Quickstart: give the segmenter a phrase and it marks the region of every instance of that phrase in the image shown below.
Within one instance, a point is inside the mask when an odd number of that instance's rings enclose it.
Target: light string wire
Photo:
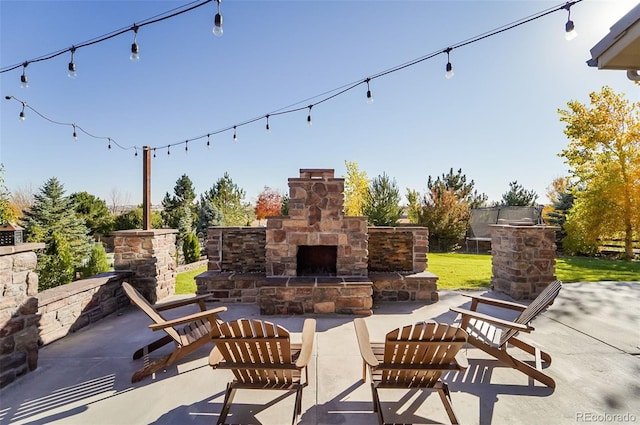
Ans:
[[[134,31],[145,26],[153,24],[175,17],[203,6],[217,0],[204,0],[199,3],[195,1],[179,7],[166,11],[137,23],[135,23],[131,26],[121,28],[78,44],[74,44],[73,46],[50,53],[12,65],[7,66],[0,69],[0,73],[8,72],[17,69],[21,67],[25,67],[32,63],[46,61],[72,51],[76,51],[81,48],[97,44],[119,36],[130,31]]]
[[[364,84],[370,84],[371,81],[416,65],[440,55],[449,53],[455,49],[467,46],[496,35],[500,34],[554,13],[563,10],[567,10],[575,4],[579,3],[584,0],[573,0],[558,6],[552,7],[488,31],[438,50],[379,72],[364,79],[349,83],[283,107],[262,115],[239,122],[205,134],[178,142],[149,148],[153,151],[166,148],[168,152],[172,146],[178,146],[184,144],[186,148],[189,142],[205,139],[210,143],[210,137],[233,129],[235,137],[237,128],[251,124],[275,116],[289,114],[306,110],[310,111],[315,106],[327,102]],[[86,131],[75,123],[65,123],[52,120],[36,110],[25,102],[12,96],[4,96],[8,99],[13,99],[21,103],[23,108],[28,108],[49,122],[60,125],[73,126],[89,136],[98,139],[107,140],[124,150],[136,149],[143,149],[138,146],[125,147],[119,144],[111,137],[96,136]],[[175,14],[138,25],[144,25],[177,15]],[[194,6],[188,10],[191,10],[204,4],[216,0],[206,0],[205,2]],[[320,99],[313,103],[307,103],[316,99]],[[131,30],[130,28],[123,31],[124,32]],[[61,54],[69,50],[63,50]],[[20,64],[12,69],[23,65]]]

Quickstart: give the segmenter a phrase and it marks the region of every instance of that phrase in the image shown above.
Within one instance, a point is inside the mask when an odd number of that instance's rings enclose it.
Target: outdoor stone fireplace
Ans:
[[[367,276],[367,217],[345,217],[343,209],[344,195],[344,179],[334,177],[334,170],[326,169],[301,169],[299,178],[289,178],[290,199],[289,204],[289,217],[272,217],[267,219],[266,241],[266,276],[298,276],[301,270],[303,275],[307,275],[324,260],[324,270],[318,269],[322,275],[355,276]],[[307,262],[298,268],[298,261]],[[335,264],[332,263],[335,256]]]
[[[428,303],[438,301],[437,276],[427,271],[428,229],[421,227],[367,227],[367,217],[345,216],[343,208],[345,179],[334,177],[334,169],[301,169],[299,177],[289,179],[289,216],[268,217],[266,227],[212,227],[208,229],[207,241],[208,271],[195,277],[198,294],[210,294],[212,300],[228,303],[238,302],[257,303],[262,314],[341,313],[363,315],[371,314],[374,301],[422,301]]]

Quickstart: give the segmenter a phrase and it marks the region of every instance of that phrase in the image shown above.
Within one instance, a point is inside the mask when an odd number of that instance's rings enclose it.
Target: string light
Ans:
[[[352,90],[362,84],[367,84],[367,101],[373,100],[370,87],[371,80],[391,74],[435,57],[443,53],[447,54],[447,69],[448,78],[453,75],[453,67],[450,61],[450,53],[453,49],[465,46],[512,29],[524,24],[538,19],[557,11],[564,10],[570,11],[570,7],[583,0],[576,0],[557,7],[546,10],[469,39],[452,45],[446,49],[437,51],[391,68],[373,75],[364,80],[360,80],[326,92],[277,110],[268,114],[244,121],[211,133],[206,133],[207,147],[211,146],[210,136],[228,131],[233,129],[233,141],[237,142],[237,127],[247,125],[266,118],[266,130],[270,131],[269,117],[276,115],[291,114],[308,108],[307,125],[312,126],[311,113],[313,106],[326,102],[347,92]],[[120,145],[111,138],[92,135],[76,124],[59,122],[50,119],[22,101],[12,96],[5,96],[6,99],[14,99],[22,104],[20,115],[21,120],[25,120],[25,109],[29,108],[42,118],[55,124],[74,126],[74,134],[78,129],[92,138],[105,139],[109,141],[108,148],[111,149],[111,143],[124,150],[129,149],[136,149],[134,156],[137,155],[137,147],[124,147]],[[185,143],[185,151],[188,151],[188,142],[204,138],[205,135],[189,139],[183,142],[171,144],[165,146],[153,147],[154,153],[153,157],[156,158],[156,148],[167,148],[167,154],[170,155],[170,146]],[[23,81],[27,80],[25,71],[26,67],[31,61],[26,61],[19,66],[23,67]],[[314,103],[307,106],[298,106],[309,99],[319,99]],[[142,25],[135,25],[125,31],[133,30],[137,35],[137,28]],[[80,47],[76,45],[69,49],[65,49],[64,53]],[[16,68],[17,67],[1,69],[0,73]],[[38,59],[34,61],[50,59],[51,56]]]
[[[75,141],[76,140],[78,139],[76,129],[76,124],[72,124],[73,128],[73,133],[72,135]]]
[[[76,65],[74,62],[74,54],[76,50],[75,46],[70,47],[71,56],[70,61],[68,65],[68,74],[67,74],[69,78],[74,79],[77,77],[76,69]]]
[[[265,125],[266,132],[268,135],[271,131],[269,121],[269,114],[268,114],[265,116],[266,120],[266,127]]]
[[[565,40],[570,41],[577,37],[577,32],[575,28],[574,22],[570,19],[571,9],[572,3],[568,3],[563,6],[563,9],[566,9],[568,13],[568,19],[565,25]]]
[[[29,87],[28,82],[28,78],[26,74],[26,67],[28,66],[29,62],[24,62],[22,66],[23,66],[23,71],[21,77],[21,88],[27,88]]]
[[[134,147],[135,150],[134,157],[137,157],[138,155],[137,147]]]
[[[445,78],[450,79],[454,76],[453,67],[450,61],[450,53],[452,50],[451,46],[450,48],[449,46],[445,51],[447,55],[447,60]]]
[[[216,0],[217,2],[217,12],[214,19],[214,26],[212,31],[215,36],[219,37],[223,35],[223,31],[222,24],[223,20],[222,16],[220,12],[220,6],[221,0]]]
[[[188,140],[186,140],[185,143],[185,154],[189,153],[188,152]]]
[[[108,148],[110,151],[112,147],[111,144],[111,140],[112,142],[111,138],[108,138]]]
[[[137,35],[139,27],[138,26],[134,24],[132,28],[134,32],[134,37],[133,42],[131,46],[131,51],[130,60],[136,62],[140,61],[139,51],[139,47],[137,43]]]

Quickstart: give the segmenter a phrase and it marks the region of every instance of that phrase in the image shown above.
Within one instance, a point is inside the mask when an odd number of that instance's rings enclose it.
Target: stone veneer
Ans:
[[[128,305],[129,301],[121,286],[123,281],[127,281],[132,275],[128,272],[108,272],[85,279],[79,280],[43,291],[38,294],[39,336],[39,345],[46,345],[101,319]]]
[[[520,225],[519,224],[490,225],[492,257],[492,272],[491,285],[494,290],[505,293],[517,300],[524,299],[535,299],[540,292],[550,283],[556,279],[555,272],[556,241],[555,232],[560,228],[551,226],[537,225]]]
[[[367,276],[367,221],[365,217],[345,217],[343,209],[344,197],[344,178],[334,178],[334,169],[300,169],[300,178],[289,178],[289,216],[267,218],[266,247],[266,276],[297,276],[297,254],[299,246],[337,246],[336,276]]]
[[[44,243],[27,243],[14,246],[0,246],[0,388],[13,381],[19,376],[36,369],[38,360],[38,327],[40,318],[38,314],[38,276],[34,271],[37,264],[37,256],[35,251],[45,247]]]
[[[176,263],[176,246],[175,246],[177,230],[171,229],[156,229],[152,230],[125,230],[113,232],[114,238],[114,270],[119,271],[130,271],[134,273],[130,283],[137,288],[146,299],[153,304],[157,301],[175,293]]]

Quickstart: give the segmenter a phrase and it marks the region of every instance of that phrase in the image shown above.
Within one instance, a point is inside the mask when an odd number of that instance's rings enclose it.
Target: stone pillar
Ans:
[[[133,272],[132,285],[136,287],[146,299],[153,304],[157,301],[175,293],[176,266],[176,236],[179,231],[172,229],[155,229],[151,230],[126,230],[114,232],[114,270],[124,270]]]
[[[540,292],[550,283],[555,280],[555,258],[556,254],[555,233],[560,228],[551,226],[539,225],[528,225],[513,223],[507,224],[490,225],[492,261],[492,272],[491,285],[494,290],[508,294],[514,299],[535,299]]]
[[[36,296],[38,291],[38,276],[34,271],[37,264],[37,257],[34,251],[45,247],[44,243],[26,243],[13,246],[0,246],[0,313],[0,387],[4,387],[21,375],[36,368],[38,359],[38,340],[39,329],[38,301]]]

